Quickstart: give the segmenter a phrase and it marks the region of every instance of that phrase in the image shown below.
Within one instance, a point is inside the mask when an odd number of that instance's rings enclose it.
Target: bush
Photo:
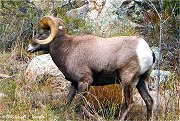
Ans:
[[[0,45],[1,50],[9,50],[16,41],[21,41],[19,42],[25,41],[31,38],[33,34],[35,26],[39,18],[42,14],[42,11],[36,8],[36,6],[32,3],[26,0],[24,1],[1,1],[1,7],[0,12],[1,16],[0,23]]]

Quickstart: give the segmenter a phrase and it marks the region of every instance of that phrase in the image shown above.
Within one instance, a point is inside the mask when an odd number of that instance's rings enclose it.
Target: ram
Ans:
[[[67,29],[64,22],[59,18],[52,16],[45,16],[40,19],[39,24],[40,28],[46,30],[50,30],[49,36],[45,39],[40,38],[34,39],[32,43],[28,47],[28,52],[33,52],[41,50],[48,50],[54,62],[60,70],[64,75],[67,80],[71,82],[71,87],[67,96],[67,101],[70,105],[76,93],[81,93],[84,95],[86,94],[90,86],[99,86],[118,83],[123,85],[124,98],[125,100],[121,110],[120,119],[124,120],[127,113],[130,109],[131,105],[133,102],[133,94],[132,92],[134,88],[137,88],[141,96],[146,103],[147,111],[147,120],[151,119],[153,103],[153,100],[148,91],[145,79],[149,76],[149,72],[154,62],[155,58],[154,54],[147,43],[143,38],[136,36],[121,36],[108,38],[104,38],[92,35],[73,36],[67,35]],[[78,100],[82,100],[80,96]]]

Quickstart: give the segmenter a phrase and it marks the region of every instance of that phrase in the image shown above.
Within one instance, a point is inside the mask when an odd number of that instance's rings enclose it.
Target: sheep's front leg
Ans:
[[[78,85],[77,87],[78,83],[74,82],[72,82],[71,85],[70,90],[69,88],[69,92],[66,98],[67,100],[67,104],[70,105],[72,101],[75,96],[77,91],[77,89]]]
[[[85,76],[82,78],[77,82],[72,82],[71,84],[71,88],[70,86],[69,92],[66,98],[67,100],[67,104],[70,105],[77,92],[80,93],[82,93],[78,99],[77,98],[76,105],[77,105],[81,103],[83,99],[83,98],[87,93],[89,89],[89,87],[92,82],[92,78],[89,76]]]
[[[78,86],[78,91],[77,89],[78,93],[81,93],[80,97],[77,99],[77,104],[81,103],[83,100],[84,96],[86,96],[88,92],[90,86],[93,81],[92,77],[93,76],[89,75],[86,74],[83,78],[82,77],[80,81],[79,79]]]
[[[81,106],[80,107],[82,111],[83,111],[85,115],[93,120],[97,120],[102,119],[98,114],[94,114],[94,112],[91,112],[87,109],[91,109],[91,106],[90,108],[88,104],[86,108],[86,106],[84,106],[85,104],[84,102],[82,106],[81,103],[82,104],[84,97],[85,96],[87,95],[89,88],[93,81],[93,79],[90,73],[89,75],[87,74],[82,78],[81,79],[78,83],[78,93],[81,93],[78,99],[77,100],[76,104],[77,106],[81,105]]]

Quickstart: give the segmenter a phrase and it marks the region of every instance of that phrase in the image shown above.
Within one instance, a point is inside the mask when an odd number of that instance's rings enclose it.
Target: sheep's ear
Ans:
[[[63,27],[61,26],[59,26],[59,30],[63,30]]]

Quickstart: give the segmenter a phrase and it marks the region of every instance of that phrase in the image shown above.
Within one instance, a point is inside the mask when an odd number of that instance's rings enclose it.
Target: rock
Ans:
[[[133,22],[128,19],[126,14],[127,9],[131,8],[137,3],[133,1],[131,2],[128,1],[130,0],[88,0],[84,5],[78,8],[76,8],[66,12],[66,16],[72,18],[76,18],[81,19],[85,21],[87,25],[91,25],[94,29],[93,34],[97,34],[103,36],[109,36],[112,34],[116,35],[120,33],[122,28],[122,32],[124,28],[125,27],[130,27],[137,28],[135,27],[140,27],[142,26],[138,24]],[[122,6],[124,2],[129,2],[128,5],[129,5],[126,10],[122,9],[125,6]],[[116,27],[118,28],[115,28]],[[99,33],[96,33],[97,32]]]
[[[171,76],[173,74],[169,71],[160,70],[160,78],[159,83],[161,83],[169,81],[169,80]],[[151,75],[150,73],[150,77],[154,80],[153,81],[150,85],[150,89],[155,90],[156,90],[156,85],[158,78],[158,70],[152,70]],[[159,48],[154,46],[152,47],[151,48],[154,53],[156,58],[155,62],[154,67],[157,66],[158,62],[158,59],[162,59],[162,55],[161,54],[159,58]]]
[[[65,79],[63,74],[62,73],[55,64],[49,54],[45,54],[37,56],[31,60],[25,71],[25,77],[29,80],[29,84],[27,85],[31,85],[36,86],[33,84],[38,84],[36,83],[31,84],[33,83],[31,82],[36,82],[34,81],[41,83],[41,80],[45,81],[43,82],[43,86],[41,86],[40,92],[35,92],[31,95],[31,99],[35,102],[39,104],[36,105],[39,105],[40,101],[42,104],[58,102],[58,104],[60,100],[64,99],[65,95],[67,95],[70,86],[70,82],[66,80]],[[44,76],[47,78],[43,80],[43,75]],[[37,78],[37,77],[41,77],[42,78]],[[52,105],[54,105],[53,103]]]
[[[85,21],[86,25],[85,25],[88,29],[89,25],[92,29],[93,28],[90,33],[96,34],[97,35],[106,37],[120,34],[123,35],[122,33],[125,29],[124,30],[125,26],[127,31],[128,26],[132,31],[132,28],[138,28],[143,26],[137,23],[141,23],[141,20],[143,20],[143,16],[140,1],[124,0],[67,0],[47,2],[47,1],[40,2],[35,0],[32,0],[33,2],[37,7],[38,8],[43,11],[49,11],[48,14],[52,14],[50,13],[53,12],[54,7],[57,7],[68,8],[69,11],[66,12],[66,16],[70,18],[77,18],[81,20]],[[134,19],[128,19],[130,14],[130,16]],[[78,29],[77,32],[78,34]],[[135,33],[130,33],[133,34]]]
[[[31,80],[34,80],[38,77],[36,76],[44,75],[44,74],[53,76],[58,77],[64,78],[64,75],[62,73],[55,64],[52,59],[50,55],[51,54],[42,54],[44,55],[35,56],[37,57],[33,58],[27,67],[25,71],[25,77]]]
[[[156,65],[159,58],[159,48],[154,46],[152,47],[151,48],[154,53],[156,58],[155,63]]]
[[[86,15],[88,11],[89,10],[88,5],[85,5],[78,8],[74,9],[73,9],[67,12],[66,11],[66,16],[70,17],[79,18],[84,18]]]
[[[150,89],[152,90],[156,90],[156,86],[158,79],[158,70],[152,70],[151,75],[150,73],[150,77],[151,77],[153,81],[149,84]],[[169,81],[170,78],[172,74],[170,71],[166,71],[160,70],[160,77],[159,84]]]
[[[56,1],[57,0],[53,1],[40,1],[36,0],[32,0],[29,2],[33,2],[33,3],[36,7],[42,11],[46,11],[47,12],[47,10],[52,10],[53,10],[55,6],[61,6],[61,4],[62,2],[58,0]],[[46,14],[48,13],[46,13],[44,13]],[[49,11],[49,12],[50,12],[51,11]]]
[[[4,93],[0,93],[0,102],[5,96],[5,94]]]
[[[134,100],[134,104],[141,105],[145,106],[146,105],[144,101],[138,92],[134,95],[134,99],[132,100]],[[165,100],[166,102],[164,95],[163,97],[160,93],[159,95],[159,105],[160,107],[164,107],[165,105]],[[155,104],[156,96],[156,92],[155,91],[151,91],[149,92],[154,101]],[[167,99],[169,95],[170,96],[168,92],[166,93],[166,97]]]
[[[173,74],[169,71],[166,71],[160,70],[160,83],[162,82],[166,82],[170,79],[168,78]],[[150,77],[155,78],[153,79],[158,79],[158,70],[152,70],[151,75],[150,73]]]
[[[11,78],[15,76],[11,76],[4,74],[0,74],[0,78]]]

